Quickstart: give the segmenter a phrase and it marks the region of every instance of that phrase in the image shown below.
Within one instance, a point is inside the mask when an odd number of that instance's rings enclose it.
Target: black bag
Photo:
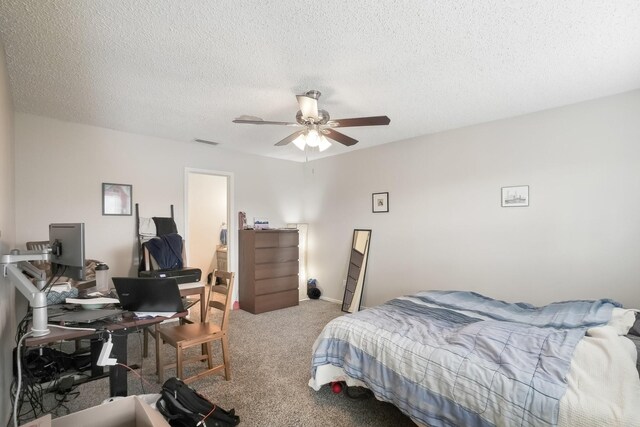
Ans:
[[[239,424],[240,420],[233,409],[227,411],[213,404],[193,389],[188,386],[180,379],[174,377],[167,380],[162,387],[161,396],[156,404],[157,409],[162,413],[172,427],[194,427],[198,426],[215,427],[222,427],[235,426]]]

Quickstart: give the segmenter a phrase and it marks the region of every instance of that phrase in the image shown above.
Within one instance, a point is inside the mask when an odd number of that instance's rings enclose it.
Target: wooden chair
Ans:
[[[229,317],[234,280],[234,273],[215,270],[214,277],[222,279],[222,284],[212,285],[208,297],[206,319],[211,315],[211,307],[222,311],[222,316],[220,324],[210,322],[179,325],[167,327],[156,327],[156,364],[159,384],[164,382],[164,370],[176,366],[176,376],[186,383],[192,382],[202,377],[224,370],[225,380],[231,380],[228,337],[227,333],[229,322]],[[207,361],[208,369],[188,378],[183,378],[183,367],[186,362]],[[165,364],[162,349],[163,342],[176,348],[176,363]],[[213,367],[212,352],[212,342],[221,340],[222,354],[222,364]],[[196,346],[201,346],[201,354],[189,358],[185,358],[184,350]]]

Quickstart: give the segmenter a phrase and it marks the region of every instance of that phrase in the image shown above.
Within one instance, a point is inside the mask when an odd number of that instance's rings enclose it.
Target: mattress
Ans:
[[[518,425],[596,426],[609,425],[640,426],[640,406],[633,404],[640,401],[640,380],[636,371],[637,353],[634,344],[624,336],[633,322],[634,315],[632,311],[614,307],[606,313],[612,320],[581,330],[581,337],[570,351],[566,372],[560,375],[560,383],[553,385],[552,392],[558,395],[557,416],[549,416],[551,406],[541,410],[541,414],[518,421]],[[450,379],[454,392],[447,397],[446,385],[433,385],[434,381],[426,376],[420,381],[429,382],[436,393],[424,397],[414,390],[422,390],[410,381],[419,382],[408,372],[416,369],[389,358],[396,350],[379,353],[377,362],[384,366],[381,376],[365,374],[352,366],[360,356],[351,353],[343,364],[337,357],[319,365],[314,352],[314,367],[309,385],[317,390],[324,384],[334,381],[345,381],[348,385],[370,387],[377,398],[394,403],[418,424],[451,425],[451,419],[455,420],[457,415],[440,419],[439,411],[446,407],[446,413],[458,409],[450,401],[465,406],[464,411],[481,414],[477,420],[461,419],[458,424],[494,425],[512,425],[513,415],[503,408],[503,402],[495,402],[496,398],[485,396],[485,400],[478,403],[468,399],[460,391],[472,386],[461,383],[457,377]],[[365,363],[372,364],[368,356],[376,354],[375,344],[363,344],[366,339],[358,338],[348,350],[353,353],[355,348],[363,348],[367,354]],[[417,411],[422,399],[439,398],[442,392],[444,405],[433,404],[427,415],[423,415],[424,407]],[[388,340],[388,336],[371,328],[372,342],[382,342]],[[416,351],[415,343],[400,338],[398,346],[404,346]],[[517,384],[506,389],[517,393],[529,391]],[[407,328],[416,328],[419,323],[409,321]],[[477,312],[465,313],[481,317]],[[511,411],[516,412],[522,407],[517,406]],[[491,410],[504,413],[488,414]],[[538,383],[532,389],[542,389]],[[541,403],[549,406],[554,401]],[[488,318],[489,324],[496,319]],[[381,312],[378,317],[388,314]],[[317,352],[318,340],[314,347]],[[395,375],[404,370],[403,375]],[[403,363],[411,365],[413,361]]]

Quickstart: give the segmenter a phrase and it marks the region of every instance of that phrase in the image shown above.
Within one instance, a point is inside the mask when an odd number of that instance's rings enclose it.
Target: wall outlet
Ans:
[[[346,279],[344,279],[342,284],[343,288],[346,288],[346,281],[347,283]]]

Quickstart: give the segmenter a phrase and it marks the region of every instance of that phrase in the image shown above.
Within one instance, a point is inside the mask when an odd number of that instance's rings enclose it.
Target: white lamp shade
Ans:
[[[305,149],[305,136],[306,135],[302,134],[296,138],[293,142],[297,148],[298,147],[300,150],[304,151]]]
[[[306,142],[309,147],[316,147],[319,145],[320,141],[320,136],[316,130],[314,129],[310,129],[308,133],[307,132]]]
[[[321,152],[331,147],[331,143],[328,140],[324,135],[321,135],[320,137],[320,141],[318,146],[319,148],[320,153]]]

